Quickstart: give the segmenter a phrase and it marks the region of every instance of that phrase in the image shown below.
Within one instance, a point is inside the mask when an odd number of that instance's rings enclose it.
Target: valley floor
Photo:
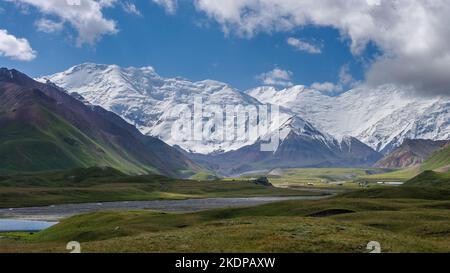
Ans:
[[[450,252],[450,202],[412,199],[369,199],[336,197],[330,199],[314,201],[290,201],[247,208],[223,209],[183,214],[174,214],[148,211],[104,212],[75,216],[63,221],[57,225],[37,234],[21,233],[10,234],[1,239],[0,252],[67,252],[65,248],[67,242],[75,240],[81,243],[83,252],[340,252],[365,253],[368,241],[379,241],[384,252]]]
[[[17,232],[0,234],[0,252],[68,252],[65,245],[71,241],[80,241],[83,252],[249,252],[307,252],[318,253],[329,252],[362,253],[368,252],[367,244],[372,241],[380,242],[383,252],[450,252],[450,189],[423,184],[425,180],[448,179],[440,176],[436,178],[434,173],[427,173],[415,179],[421,186],[380,186],[374,181],[363,189],[358,189],[361,177],[373,175],[366,170],[344,169],[308,170],[289,170],[284,175],[286,182],[298,190],[265,187],[246,180],[236,180],[205,182],[167,180],[167,178],[149,177],[132,178],[128,177],[108,178],[109,183],[90,178],[76,184],[68,183],[63,186],[55,187],[49,178],[41,179],[40,185],[31,185],[27,179],[12,178],[0,182],[0,193],[9,198],[1,199],[3,208],[13,204],[21,206],[35,202],[54,202],[65,203],[72,198],[81,202],[79,189],[96,195],[85,195],[86,200],[97,200],[105,197],[115,199],[120,192],[123,197],[149,198],[155,191],[179,195],[184,199],[193,195],[197,198],[214,197],[276,196],[319,195],[329,193],[330,189],[340,192],[337,196],[316,200],[293,200],[250,207],[226,208],[184,213],[176,213],[146,210],[103,211],[73,216],[46,230],[36,233]],[[25,198],[14,198],[6,193],[22,189]],[[30,189],[41,190],[43,198],[33,198],[34,194]],[[279,186],[282,178],[272,177],[270,181]],[[356,172],[357,176],[348,174]],[[98,186],[98,191],[92,191]],[[14,181],[15,187],[10,186]]]
[[[246,180],[222,181],[199,181],[174,179],[160,176],[136,176],[116,175],[110,171],[103,173],[95,168],[74,175],[70,172],[43,173],[39,174],[0,177],[0,209],[41,206],[48,206],[61,204],[130,201],[177,200],[212,198],[228,198],[274,196],[282,197],[295,196],[306,196],[327,195],[325,193],[277,188],[258,185],[251,181]]]

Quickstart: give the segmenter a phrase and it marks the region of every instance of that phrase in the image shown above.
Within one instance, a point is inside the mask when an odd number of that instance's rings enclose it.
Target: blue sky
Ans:
[[[120,5],[102,8],[103,16],[109,20],[114,20],[117,25],[118,33],[102,35],[94,44],[84,43],[78,46],[75,41],[78,35],[77,30],[67,22],[61,30],[51,33],[36,30],[36,22],[43,18],[56,21],[60,20],[57,15],[43,12],[38,7],[17,4],[4,0],[0,4],[0,29],[6,30],[17,38],[25,38],[36,53],[36,58],[28,61],[21,61],[0,55],[0,66],[18,69],[32,76],[42,76],[62,71],[74,65],[85,62],[116,64],[122,66],[153,66],[159,74],[165,77],[179,76],[193,80],[213,79],[226,82],[241,90],[263,85],[261,74],[277,69],[290,72],[289,79],[284,79],[289,83],[310,85],[324,82],[339,83],[339,76],[343,66],[349,69],[345,72],[354,78],[348,85],[354,81],[363,79],[367,60],[371,59],[377,53],[376,46],[369,46],[359,55],[352,54],[349,39],[344,39],[337,28],[309,25],[281,31],[261,32],[249,37],[233,33],[224,33],[223,26],[203,13],[198,11],[190,1],[179,2],[176,14],[170,14],[162,7],[150,1],[134,1],[141,15],[126,13]],[[290,38],[296,39],[319,49],[320,53],[312,53],[305,50],[299,50],[286,42]]]

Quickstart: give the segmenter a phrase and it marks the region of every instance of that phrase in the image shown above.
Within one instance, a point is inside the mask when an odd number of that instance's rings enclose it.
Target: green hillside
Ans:
[[[97,106],[89,106],[51,84],[42,84],[15,70],[0,69],[0,174],[36,172],[100,166],[108,166],[129,174],[142,174],[155,173],[173,177],[186,178],[204,170],[182,153],[156,138],[143,135],[133,126],[115,114]]]
[[[155,172],[153,168],[137,165],[134,161],[133,163],[126,160],[111,149],[107,149],[100,141],[93,140],[81,132],[76,128],[54,114],[42,107],[34,111],[34,115],[39,117],[42,123],[37,126],[26,121],[19,119],[6,123],[0,129],[0,173],[12,173],[25,171],[32,172],[36,171],[57,170],[76,168],[82,168],[94,166],[109,166],[128,173],[142,173]]]
[[[450,173],[442,173],[431,171],[426,171],[405,183],[405,185],[409,186],[428,187],[445,187],[450,188]]]
[[[432,156],[427,159],[421,167],[421,169],[425,171],[428,170],[437,170],[441,169],[448,168],[450,167],[450,145],[447,145],[447,146],[434,153],[433,154]]]

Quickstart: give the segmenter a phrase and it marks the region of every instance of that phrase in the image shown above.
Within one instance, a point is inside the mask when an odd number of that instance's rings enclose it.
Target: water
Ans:
[[[10,219],[0,219],[0,232],[21,231],[40,231],[48,228],[58,223],[57,222],[37,221],[18,220]]]
[[[193,212],[221,208],[244,207],[254,206],[281,201],[296,200],[316,200],[329,197],[331,195],[323,195],[319,196],[307,196],[285,197],[263,197],[241,198],[211,198],[203,199],[171,200],[141,201],[119,202],[91,203],[58,205],[43,207],[32,207],[8,209],[0,209],[0,217],[28,220],[47,221],[55,221],[75,215],[85,213],[89,213],[108,210],[137,210],[146,209],[167,212]]]
[[[404,184],[404,182],[377,182],[377,184],[381,185],[396,186],[400,186]]]
[[[396,186],[400,186],[404,184],[404,182],[386,182],[387,185]]]

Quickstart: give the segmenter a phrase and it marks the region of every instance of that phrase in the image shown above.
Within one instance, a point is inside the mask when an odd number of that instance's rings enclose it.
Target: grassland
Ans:
[[[387,169],[365,168],[324,168],[302,169],[281,169],[273,171],[269,174],[272,183],[278,186],[285,187],[298,187],[307,186],[322,187],[358,188],[358,182],[366,182],[370,183],[379,182],[405,182],[426,171],[436,171],[444,173],[450,171],[450,145],[432,154],[422,165],[404,169],[391,170]]]
[[[372,169],[358,169],[354,168],[344,169],[292,169],[280,170],[279,175],[269,175],[270,182],[277,188],[260,187],[246,178],[205,181],[203,179],[213,179],[208,173],[198,175],[197,180],[178,180],[157,175],[135,176],[130,176],[111,168],[90,168],[66,171],[60,171],[15,175],[8,175],[0,176],[0,208],[31,206],[41,206],[68,203],[121,201],[132,201],[221,197],[285,196],[318,194],[313,190],[323,188],[330,188],[336,190],[354,190],[359,188],[358,181],[384,181],[379,177],[384,175],[385,181],[406,181],[406,175],[400,180],[397,176],[398,172],[386,172],[386,170]],[[391,175],[390,179],[385,178]]]
[[[312,185],[315,187],[331,187],[335,184],[329,182],[339,182],[344,183],[351,182],[361,176],[367,175],[368,170],[352,168],[347,169],[341,168],[342,169],[336,168],[311,168],[307,169],[291,169],[277,170],[277,175],[269,175],[271,182],[275,185],[283,187],[304,186]],[[345,186],[351,186],[353,185],[347,184]]]
[[[178,180],[156,175],[138,176],[129,176],[110,168],[90,168],[69,171],[10,176],[0,176],[0,208],[6,208],[32,206],[40,206],[70,203],[124,201],[145,201],[154,200],[223,197],[284,196],[305,195],[311,195],[315,193],[260,186],[248,181],[204,181]]]
[[[396,170],[369,168],[307,168],[305,169],[297,168],[291,169],[278,169],[267,174],[270,179],[271,183],[278,187],[289,188],[324,188],[352,190],[360,188],[359,182],[367,182],[372,184],[381,181],[386,182],[405,182],[420,173],[420,170],[411,169],[405,170]],[[264,173],[257,175],[265,175]],[[249,177],[243,177],[244,179]]]
[[[179,214],[150,211],[107,211],[75,216],[64,220],[59,224],[39,233],[14,233],[0,234],[0,252],[68,252],[65,248],[67,242],[75,240],[81,242],[83,252],[297,252],[343,252],[360,253],[367,252],[367,242],[380,241],[383,252],[450,252],[450,188],[447,174],[426,172],[398,187],[386,187],[378,186],[346,192],[334,197],[315,201],[289,201],[248,208],[221,209],[192,213]],[[71,180],[65,180],[68,174],[48,173],[40,176],[41,180],[16,177],[0,180],[0,189],[19,187],[48,187],[55,191],[55,181],[65,181],[59,188],[72,190],[81,188],[91,190],[101,186],[101,191],[114,192],[108,198],[129,198],[134,196],[144,198],[227,197],[243,196],[304,194],[306,192],[258,186],[251,182],[233,180],[204,182],[175,180],[157,176],[128,177],[114,170],[106,169],[104,174],[88,170],[69,176]],[[305,181],[317,181],[326,185],[326,181],[339,181],[343,178],[357,179],[369,174],[368,170],[354,169],[305,169],[299,174],[298,170],[284,170],[283,174],[290,183],[299,185]],[[59,193],[55,196],[62,196],[65,203],[68,199],[67,193]],[[270,179],[275,184],[279,184],[275,176]],[[119,192],[127,190],[126,195],[121,196]],[[173,196],[155,196],[162,193]],[[354,186],[343,186],[348,189]]]
[[[225,209],[185,214],[170,214],[147,211],[115,212],[103,212],[72,217],[45,231],[33,235],[21,236],[17,234],[1,239],[0,252],[66,252],[65,245],[68,241],[75,240],[80,241],[84,252],[354,252],[358,253],[365,252],[367,243],[374,240],[380,242],[384,252],[450,252],[450,202],[445,200],[397,199],[381,199],[336,197],[331,199],[316,201],[292,201],[266,205],[251,208]]]

